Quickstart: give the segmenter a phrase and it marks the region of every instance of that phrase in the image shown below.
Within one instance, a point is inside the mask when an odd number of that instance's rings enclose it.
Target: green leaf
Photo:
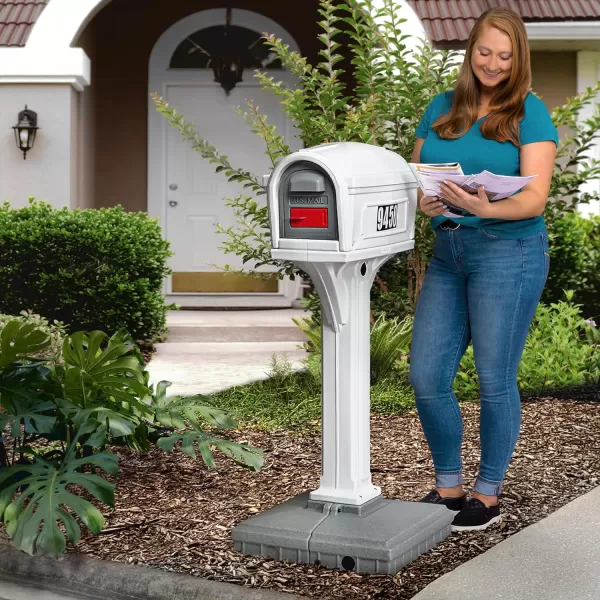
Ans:
[[[35,323],[24,323],[18,320],[14,320],[7,323],[2,330],[0,336],[0,368],[3,368],[18,360],[23,360],[40,351],[50,346],[50,336],[41,330],[36,328]]]
[[[105,523],[99,510],[88,501],[76,495],[67,489],[70,485],[79,485],[101,501],[112,506],[114,502],[114,484],[97,475],[79,471],[84,465],[93,465],[112,475],[116,475],[118,468],[118,457],[110,452],[102,452],[89,457],[74,459],[75,447],[81,437],[90,431],[93,425],[81,427],[71,443],[61,464],[56,466],[38,457],[32,464],[17,464],[0,473],[0,513],[15,546],[29,554],[56,555],[63,553],[66,546],[65,538],[58,525],[62,521],[67,537],[75,544],[79,541],[81,534],[75,515],[94,533],[99,533]],[[25,473],[25,478],[7,483],[16,473]]]
[[[240,465],[254,471],[258,471],[262,468],[264,461],[264,453],[258,448],[248,445],[235,442],[214,436],[199,430],[185,432],[181,434],[174,434],[160,439],[157,444],[162,449],[170,453],[178,441],[182,441],[182,451],[195,459],[196,455],[194,445],[198,445],[203,460],[208,467],[215,467],[215,462],[211,449],[212,445],[231,458]]]

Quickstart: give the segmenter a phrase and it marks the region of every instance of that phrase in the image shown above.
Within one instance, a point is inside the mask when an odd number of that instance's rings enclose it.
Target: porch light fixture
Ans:
[[[32,149],[35,141],[36,133],[39,128],[37,126],[37,113],[27,108],[25,104],[25,109],[18,114],[18,124],[13,127],[17,146],[23,153],[24,161],[26,157],[27,152]]]
[[[274,68],[274,62],[277,56],[265,46],[263,36],[246,28],[231,24],[232,18],[232,9],[227,7],[224,25],[208,27],[189,36],[179,45],[171,59],[170,68],[207,68],[213,71],[214,81],[220,85],[228,96],[233,88],[243,80],[244,69],[255,68]]]
[[[214,81],[220,84],[228,96],[237,83],[242,82],[242,78],[244,67],[244,59],[237,53],[232,53],[233,48],[231,41],[228,36],[231,24],[232,8],[226,8],[226,24],[223,30],[223,34],[222,45],[217,56],[212,56],[213,65]]]

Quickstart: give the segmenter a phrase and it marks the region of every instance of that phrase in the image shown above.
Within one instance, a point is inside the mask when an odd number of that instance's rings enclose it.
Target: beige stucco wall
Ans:
[[[548,107],[552,108],[565,103],[566,97],[577,95],[577,52],[531,52],[531,59],[534,89],[542,98]]]
[[[577,52],[559,52],[535,51],[531,53],[532,77],[533,90],[542,98],[549,110],[565,103],[567,98],[577,94]],[[562,127],[560,131],[561,136],[567,133]]]
[[[29,195],[58,207],[72,206],[76,195],[76,166],[73,139],[76,134],[77,124],[74,117],[78,98],[70,84],[5,84],[0,86],[0,201],[8,200],[14,208],[25,206]],[[38,131],[34,148],[28,152],[26,161],[16,145],[12,126],[16,125],[19,111],[23,110],[27,103],[28,108],[38,113]]]

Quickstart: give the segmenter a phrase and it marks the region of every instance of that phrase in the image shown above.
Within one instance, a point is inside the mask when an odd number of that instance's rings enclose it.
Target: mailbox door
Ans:
[[[291,164],[281,176],[279,190],[280,238],[326,240],[338,240],[337,202],[333,183],[327,173],[320,166],[308,161],[299,161]]]

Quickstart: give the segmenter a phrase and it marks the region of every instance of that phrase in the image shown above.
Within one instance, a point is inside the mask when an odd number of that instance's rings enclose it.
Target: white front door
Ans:
[[[225,229],[236,226],[236,218],[223,199],[253,192],[238,183],[228,183],[225,174],[215,172],[216,166],[205,159],[158,113],[150,95],[156,92],[189,121],[193,123],[196,132],[226,156],[233,167],[248,171],[260,179],[274,168],[265,152],[265,143],[235,111],[239,106],[247,110],[246,99],[252,100],[294,152],[301,148],[301,142],[294,137],[294,129],[283,113],[279,99],[262,90],[250,69],[244,72],[242,81],[227,95],[214,78],[211,68],[171,68],[171,58],[184,40],[187,45],[194,34],[212,27],[222,27],[229,11],[225,9],[209,9],[190,15],[174,24],[163,33],[152,50],[149,65],[148,210],[149,215],[158,219],[175,255],[169,260],[173,273],[165,282],[167,301],[190,307],[288,307],[299,295],[299,281],[277,280],[276,276],[267,281],[249,276],[243,277],[222,271],[225,264],[234,269],[255,270],[252,262],[242,264],[242,258],[219,249],[227,238],[215,232],[217,222]],[[231,12],[231,24],[255,32],[267,31],[284,40],[294,52],[299,50],[297,44],[279,24],[257,13],[234,8]],[[293,85],[296,79],[285,70],[273,70],[270,74],[287,85]],[[266,204],[266,195],[255,198]]]
[[[217,233],[217,222],[225,229],[236,226],[236,218],[224,199],[244,194],[252,195],[251,191],[238,183],[229,183],[224,173],[215,173],[216,165],[203,158],[177,130],[170,128],[167,139],[166,233],[174,253],[171,261],[172,273],[169,294],[189,294],[197,296],[192,302],[203,304],[242,306],[289,306],[294,298],[288,298],[290,283],[278,282],[276,277],[266,280],[223,273],[226,263],[235,269],[253,270],[253,263],[243,265],[242,258],[232,254],[226,254],[219,248],[226,239],[224,235]],[[167,84],[167,101],[190,122],[194,123],[197,133],[217,148],[220,154],[227,156],[230,164],[235,168],[239,167],[261,178],[272,169],[273,165],[265,152],[265,144],[236,112],[238,106],[246,108],[246,98],[253,100],[279,132],[291,134],[291,128],[282,112],[279,99],[263,90],[253,82],[235,87],[228,96],[215,82],[188,85]],[[259,201],[266,202],[264,194]]]

